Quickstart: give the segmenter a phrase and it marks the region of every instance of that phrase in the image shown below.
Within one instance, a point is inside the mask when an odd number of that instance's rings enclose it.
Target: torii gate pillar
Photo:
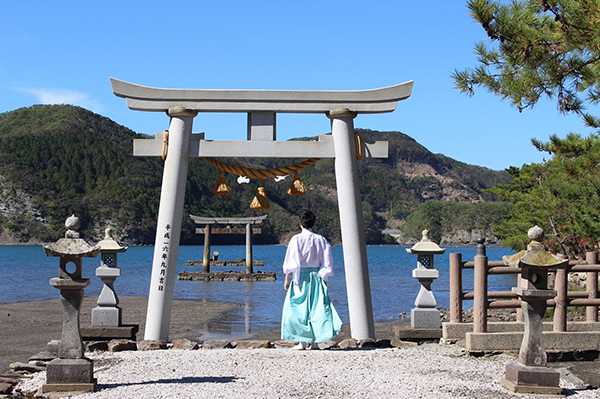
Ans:
[[[165,161],[159,209],[153,263],[144,340],[168,340],[175,280],[177,276],[177,263],[188,167],[189,155],[188,157],[193,120],[198,112],[187,110],[182,107],[176,107],[168,110],[167,115],[171,117],[169,131],[168,152]]]
[[[343,250],[351,334],[353,338],[361,340],[375,337],[367,254],[364,224],[359,183],[356,144],[353,121],[357,113],[344,108],[330,111],[327,115],[331,120],[335,154],[335,171]]]

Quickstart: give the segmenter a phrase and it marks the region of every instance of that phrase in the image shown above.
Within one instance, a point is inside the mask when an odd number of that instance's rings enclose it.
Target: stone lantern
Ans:
[[[512,256],[503,257],[505,264],[521,268],[520,285],[511,289],[521,300],[521,307],[524,317],[524,334],[522,344],[519,352],[518,363],[511,363],[506,366],[505,377],[502,381],[502,385],[513,392],[557,395],[561,393],[559,385],[560,373],[546,366],[547,356],[542,341],[543,316],[547,307],[547,300],[556,297],[556,291],[548,289],[548,269],[566,268],[568,261],[546,251],[541,243],[543,239],[543,231],[540,227],[536,226],[529,230],[528,236],[531,241],[527,249]]]
[[[431,285],[434,279],[439,278],[439,271],[434,268],[434,255],[444,253],[446,249],[442,249],[435,243],[430,240],[428,236],[429,231],[425,229],[422,233],[422,240],[411,248],[406,250],[409,254],[417,254],[417,268],[412,270],[412,277],[416,278],[421,285],[420,290],[415,301],[415,307],[411,311],[411,326],[414,328],[441,328],[441,320],[439,311],[436,308],[437,303],[431,289]]]
[[[42,388],[43,392],[72,391],[94,391],[96,382],[93,376],[93,361],[84,357],[84,349],[81,337],[79,321],[80,309],[83,300],[84,290],[89,284],[91,280],[82,278],[82,257],[97,257],[100,247],[92,247],[79,237],[78,230],[80,226],[80,220],[73,215],[67,219],[65,225],[68,229],[64,237],[54,243],[43,246],[46,256],[60,258],[59,267],[59,277],[50,279],[50,285],[60,290],[61,302],[63,309],[63,323],[61,339],[58,354],[58,358],[48,363],[46,382]]]
[[[127,251],[127,247],[121,247],[112,237],[112,228],[106,228],[104,239],[97,244],[100,248],[101,260],[101,266],[96,269],[96,276],[100,278],[104,285],[97,302],[98,306],[92,309],[92,327],[120,327],[122,324],[122,309],[118,307],[119,301],[113,286],[115,280],[122,274],[117,262],[117,254]]]

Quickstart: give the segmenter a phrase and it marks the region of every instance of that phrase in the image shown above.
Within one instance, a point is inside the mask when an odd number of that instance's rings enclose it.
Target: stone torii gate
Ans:
[[[111,78],[114,95],[125,98],[129,109],[143,111],[166,112],[170,119],[168,145],[161,134],[157,134],[154,140],[134,140],[134,156],[160,156],[167,149],[163,176],[145,333],[145,340],[168,340],[183,209],[189,157],[235,157],[334,158],[351,332],[351,336],[356,339],[375,338],[373,316],[356,152],[356,143],[353,120],[359,113],[381,113],[394,111],[398,102],[410,97],[413,81],[379,89],[355,91],[287,91],[265,90],[200,90],[155,88],[137,85]],[[200,112],[242,112],[248,114],[247,141],[220,141],[204,140],[204,134],[192,134],[193,118]],[[276,113],[323,113],[331,120],[331,136],[321,135],[318,141],[276,141]],[[387,142],[363,143],[361,152],[367,156],[387,158]]]

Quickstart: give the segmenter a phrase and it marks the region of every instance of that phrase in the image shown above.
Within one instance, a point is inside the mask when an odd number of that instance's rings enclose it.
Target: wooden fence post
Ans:
[[[516,317],[516,321],[519,322],[524,322],[524,315],[522,310],[520,306],[517,309]],[[521,287],[521,284],[522,276],[520,272],[518,275],[517,273],[517,288]]]
[[[555,277],[555,289],[557,294],[555,298],[555,303],[553,323],[553,331],[558,332],[565,332],[567,329],[567,297],[568,285],[567,281],[568,271],[564,268],[560,268],[556,270]]]
[[[475,256],[474,261],[474,295],[473,318],[473,333],[480,333],[487,332],[487,302],[488,280],[488,260],[487,256]]]
[[[586,272],[586,290],[588,294],[588,299],[596,299],[598,296],[598,272]],[[598,306],[586,306],[586,322],[598,322]],[[589,265],[596,265],[598,262],[598,254],[595,252],[586,252],[586,259]]]
[[[450,274],[449,278],[450,290],[449,294],[450,296],[450,323],[462,323],[462,253],[450,253]]]

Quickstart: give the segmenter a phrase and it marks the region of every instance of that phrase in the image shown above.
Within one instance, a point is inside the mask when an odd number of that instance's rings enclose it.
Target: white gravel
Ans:
[[[433,344],[405,349],[298,351],[287,349],[232,349],[184,351],[180,350],[137,351],[113,353],[88,354],[94,361],[95,376],[98,381],[96,393],[76,396],[80,398],[362,398],[525,398],[529,396],[512,394],[500,385],[506,364],[515,360],[504,355],[490,357],[474,358],[455,348]],[[600,398],[600,390],[581,390],[571,383],[561,379],[561,387],[569,389],[570,398]],[[38,373],[34,378],[20,383],[19,388],[26,392],[36,391],[45,381],[45,373]]]

